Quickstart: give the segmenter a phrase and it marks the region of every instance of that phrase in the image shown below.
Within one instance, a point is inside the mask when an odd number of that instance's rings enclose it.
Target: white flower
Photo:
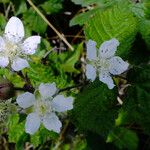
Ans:
[[[49,84],[48,83],[46,84],[41,83],[39,87],[39,92],[40,94],[41,95],[36,98],[35,97],[32,93],[26,92],[23,94],[18,96],[16,100],[19,106],[25,109],[29,107],[33,106],[33,112],[29,114],[28,114],[25,126],[25,129],[27,133],[33,134],[37,131],[40,126],[41,122],[48,130],[52,130],[58,133],[59,133],[61,128],[62,124],[59,119],[55,113],[56,112],[63,112],[69,110],[71,110],[73,107],[73,98],[71,97],[66,97],[66,98],[62,95],[56,95],[57,89],[55,83]]]
[[[98,51],[96,48],[96,42],[89,40],[87,43],[87,59],[88,63],[86,66],[86,74],[87,78],[93,81],[96,79],[97,74],[98,72],[99,80],[101,81],[106,84],[107,84],[108,88],[111,89],[115,86],[112,78],[111,75],[117,75],[123,73],[128,68],[129,64],[121,59],[120,57],[116,56],[114,56],[118,46],[119,46],[119,41],[116,39],[114,38],[112,39],[101,44],[101,45]]]
[[[27,55],[31,55],[34,54],[37,47],[41,40],[41,37],[39,36],[32,36],[24,40],[23,41],[24,35],[24,28],[22,23],[20,19],[16,17],[11,17],[8,22],[5,28],[5,31],[3,36],[0,36],[0,67],[4,68],[8,66],[10,62],[10,64],[12,69],[16,71],[19,71],[23,69],[24,68],[29,67],[29,65],[26,59],[27,59]]]

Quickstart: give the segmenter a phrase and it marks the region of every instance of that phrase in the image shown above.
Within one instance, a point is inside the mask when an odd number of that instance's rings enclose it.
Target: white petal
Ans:
[[[87,59],[90,60],[96,60],[97,53],[96,50],[97,52],[96,47],[96,42],[91,40],[90,39],[87,43]]]
[[[54,98],[52,102],[52,108],[55,110],[53,111],[62,112],[69,110],[71,110],[73,107],[73,97],[66,97],[66,98],[62,95],[58,95],[55,97]]]
[[[57,90],[56,85],[54,82],[50,84],[48,83],[45,84],[41,83],[39,87],[39,91],[42,97],[47,98],[52,97],[56,92]]]
[[[33,134],[38,130],[40,126],[40,121],[41,123],[39,116],[38,117],[37,113],[30,113],[27,117],[26,119],[25,128],[26,133]]]
[[[5,42],[3,38],[0,36],[0,52],[4,50],[5,46]]]
[[[116,57],[112,57],[109,61],[110,61],[110,67],[109,72],[114,75],[117,75],[122,73],[128,69],[129,64],[126,62],[122,60],[123,59],[117,56],[114,56]]]
[[[113,82],[113,80],[108,72],[101,72],[99,75],[99,80],[106,84],[107,84],[107,85],[109,89],[113,89],[114,85],[115,86]]]
[[[87,79],[89,79],[93,81],[95,80],[96,76],[96,69],[91,65],[87,64],[86,67],[86,75]]]
[[[34,54],[38,46],[38,45],[41,41],[41,37],[39,36],[32,36],[28,38],[24,41],[24,42],[22,46],[22,53],[29,55],[30,55]]]
[[[19,106],[25,109],[33,105],[35,101],[35,97],[32,93],[26,92],[18,96],[16,100]]]
[[[15,17],[11,17],[8,22],[5,28],[5,37],[11,41],[15,43],[17,43],[21,41],[24,36],[24,28],[22,22],[19,18]]]
[[[11,66],[14,71],[19,71],[27,67],[29,67],[29,65],[27,61],[28,60],[23,59],[18,57],[19,58],[14,59],[12,65]]]
[[[62,124],[59,119],[56,115],[55,113],[51,113],[50,115],[46,115],[43,119],[43,123],[45,127],[45,128],[51,131],[52,130],[58,133],[59,133],[62,126]]]
[[[2,57],[1,55],[0,60],[0,67],[4,68],[9,64],[9,60],[8,57]]]
[[[100,47],[99,50],[99,57],[105,58],[109,58],[113,56],[114,56],[115,52],[116,52],[117,48],[119,45],[119,41],[116,39],[114,38],[108,41],[103,42]]]

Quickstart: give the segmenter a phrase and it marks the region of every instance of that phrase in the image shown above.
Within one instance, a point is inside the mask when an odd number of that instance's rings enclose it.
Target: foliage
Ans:
[[[0,36],[2,36],[8,19],[12,16],[16,16],[22,20],[25,28],[25,36],[39,35],[43,38],[34,56],[29,56],[30,68],[26,68],[21,72],[16,72],[8,68],[0,68],[0,99],[5,95],[9,96],[9,100],[0,100],[0,128],[1,138],[8,142],[6,149],[10,149],[11,143],[17,150],[28,149],[27,145],[33,149],[48,149],[79,150],[116,149],[127,149],[132,150],[149,148],[150,126],[150,96],[149,92],[150,86],[150,18],[150,0],[142,0],[138,2],[135,0],[72,0],[68,1],[62,0],[54,0],[32,1],[35,5],[45,16],[68,42],[70,43],[74,50],[70,51],[65,44],[56,35],[48,25],[28,2],[24,0],[0,0]],[[33,135],[25,134],[25,120],[27,115],[30,111],[30,108],[24,112],[16,103],[16,97],[20,94],[26,91],[32,92],[42,83],[51,83],[55,82],[60,91],[57,92],[63,92],[66,96],[71,95],[75,97],[74,108],[70,113],[68,118],[65,113],[61,115],[58,112],[63,124],[60,135],[51,131],[46,130],[43,126]],[[105,41],[115,37],[121,43],[115,53],[130,64],[128,70],[124,73],[118,76],[112,76],[116,86],[112,91],[108,87],[97,79],[95,82],[87,81],[85,77],[86,49],[84,43],[90,39],[97,43],[97,49]],[[122,103],[118,103],[118,97]],[[11,84],[5,84],[6,81]],[[65,123],[67,119],[68,124]],[[77,11],[76,15],[73,14]]]
[[[137,21],[135,17],[133,15],[129,8],[130,8],[130,4],[126,1],[122,2],[122,1],[112,7],[102,12],[100,11],[98,12],[86,23],[85,28],[85,34],[87,38],[87,40],[89,39],[93,39],[97,42],[97,46],[98,46],[103,42],[106,40],[113,38],[117,38],[119,40],[120,44],[119,48],[117,52],[117,55],[123,58],[127,58],[130,49],[133,42],[134,41],[137,30]]]
[[[149,65],[145,65],[138,68],[132,68],[134,69],[130,71],[128,75],[129,77],[129,81],[131,82],[131,86],[128,90],[127,92],[127,96],[125,98],[124,108],[127,112],[129,116],[128,116],[131,121],[132,119],[132,122],[137,124],[142,127],[145,131],[145,133],[150,134],[150,127],[149,129],[150,120],[148,116],[150,108],[150,100],[149,102],[150,97],[149,93],[150,83],[149,72],[150,74],[150,67]],[[138,77],[137,75],[138,73]]]
[[[92,131],[104,136],[105,137],[109,132],[114,127],[115,119],[117,116],[117,111],[118,109],[116,105],[116,89],[112,90],[109,90],[106,85],[103,84],[96,80],[88,86],[83,89],[83,90],[76,98],[74,106],[74,110],[72,112],[72,116],[74,121],[77,126],[83,130]]]

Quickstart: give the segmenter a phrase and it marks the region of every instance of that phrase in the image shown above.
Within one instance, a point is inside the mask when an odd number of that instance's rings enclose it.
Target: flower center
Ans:
[[[51,113],[52,111],[51,103],[49,99],[43,100],[39,99],[41,100],[37,100],[34,106],[34,108],[38,115],[41,117],[48,113]]]
[[[5,51],[4,51],[6,56],[7,56],[11,59],[17,55],[19,50],[20,49],[18,45],[13,43],[9,41],[5,41]]]
[[[108,70],[108,69],[110,65],[109,61],[107,59],[99,58],[97,60],[93,62],[93,66],[99,70],[99,71],[104,70]]]

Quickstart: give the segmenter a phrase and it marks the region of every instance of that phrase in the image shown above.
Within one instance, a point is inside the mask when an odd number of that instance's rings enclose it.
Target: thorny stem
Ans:
[[[61,40],[62,38],[62,42],[63,40],[65,44],[73,51],[74,49],[69,42],[65,39],[63,35],[61,34],[60,33],[50,22],[49,20],[48,22],[48,20],[40,11],[33,3],[31,0],[27,0],[28,2],[31,6],[39,15],[41,17],[53,30],[60,38]]]

